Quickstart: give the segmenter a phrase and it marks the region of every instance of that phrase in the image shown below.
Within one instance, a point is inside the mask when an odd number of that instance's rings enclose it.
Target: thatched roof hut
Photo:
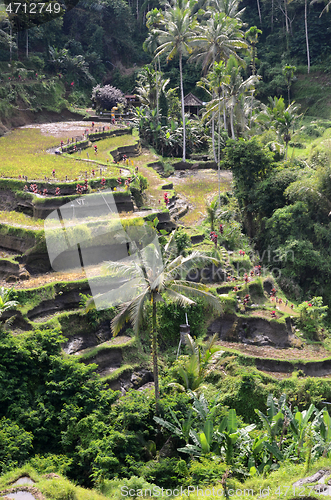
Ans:
[[[187,112],[191,114],[192,115],[198,115],[200,109],[203,105],[203,102],[198,98],[191,93],[188,93],[184,98],[184,106],[185,112]]]

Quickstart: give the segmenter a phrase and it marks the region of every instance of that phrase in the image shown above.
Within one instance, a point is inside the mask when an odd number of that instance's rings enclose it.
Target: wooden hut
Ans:
[[[188,93],[184,98],[184,108],[186,113],[190,113],[190,115],[198,115],[201,107],[203,107],[203,102],[191,93]]]

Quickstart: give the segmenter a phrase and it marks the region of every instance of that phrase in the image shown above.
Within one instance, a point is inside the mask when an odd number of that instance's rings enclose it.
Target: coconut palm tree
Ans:
[[[290,91],[291,83],[293,82],[294,74],[296,70],[296,67],[291,65],[286,65],[283,69],[282,71],[287,83],[288,97],[288,104],[289,106],[291,102],[290,97]]]
[[[194,32],[195,19],[192,15],[192,11],[194,0],[171,0],[171,3],[167,2],[165,6],[165,10],[161,28],[156,29],[160,45],[155,53],[156,57],[167,53],[167,60],[170,60],[178,54],[179,58],[180,84],[183,131],[183,161],[186,162],[186,140],[185,117],[184,103],[183,76],[182,66],[183,56],[187,55],[191,53],[191,43]]]
[[[294,122],[302,115],[298,115],[297,112],[300,106],[293,102],[285,109],[284,109],[283,113],[278,115],[276,118],[275,126],[278,131],[279,135],[283,137],[286,147],[285,159],[287,160],[288,146],[289,141],[290,143],[291,137],[291,129],[294,128]]]
[[[243,13],[245,9],[246,8],[244,8],[239,11],[238,10],[239,5],[240,1],[238,0],[210,0],[209,3],[210,7],[215,9],[218,12],[223,12],[229,17],[239,19]]]
[[[189,60],[201,62],[204,73],[216,62],[219,62],[220,60],[227,61],[231,55],[239,59],[238,51],[248,48],[248,44],[244,39],[244,34],[241,30],[242,23],[239,20],[228,17],[225,13],[221,12],[220,13],[214,12],[204,25],[197,26],[196,31],[196,35],[193,41],[195,47]]]
[[[148,35],[143,44],[143,50],[150,53],[154,55],[154,54],[158,47],[158,36],[155,30],[155,28],[159,27],[162,20],[163,16],[161,9],[155,8],[148,12],[146,18],[147,19],[146,24],[147,28],[150,30]],[[159,71],[161,74],[160,63],[160,58],[154,58],[154,63],[156,76],[157,110],[157,117],[159,120],[159,97],[158,80],[159,78],[157,74],[157,62]]]
[[[213,90],[214,95],[216,95],[218,99],[213,99],[209,108],[207,108],[207,112],[214,108],[217,106],[218,120],[218,154],[217,158],[218,170],[218,202],[220,208],[220,185],[221,153],[220,155],[221,147],[221,102],[223,99],[223,121],[224,129],[227,130],[226,116],[225,93],[224,86],[229,83],[229,75],[226,75],[225,68],[223,61],[218,62],[220,63],[215,62],[213,66],[212,71],[209,73],[208,78],[210,85]]]
[[[185,295],[204,298],[207,303],[217,310],[221,312],[221,305],[218,299],[210,293],[204,285],[193,283],[185,279],[191,269],[201,268],[210,263],[219,264],[217,259],[195,252],[186,257],[180,255],[175,258],[174,232],[164,249],[164,262],[162,266],[162,257],[159,246],[153,243],[141,250],[137,250],[138,259],[132,259],[128,262],[111,262],[105,263],[105,269],[115,277],[122,278],[129,278],[136,288],[137,292],[134,297],[121,305],[117,314],[111,323],[112,333],[116,336],[126,322],[130,321],[137,335],[143,319],[146,313],[146,306],[150,303],[152,310],[152,349],[156,407],[156,412],[158,412],[159,389],[156,318],[158,301],[163,301],[162,295],[166,294],[172,301],[184,306],[196,304],[193,300]],[[120,289],[117,294],[120,295]]]
[[[212,12],[211,16],[205,23],[198,26],[196,30],[196,35],[193,41],[195,48],[190,58],[190,60],[202,63],[203,72],[205,73],[213,66],[215,62],[226,61],[232,55],[240,59],[237,52],[243,49],[247,49],[248,45],[244,40],[244,34],[241,30],[242,22],[237,18],[230,18],[225,12]],[[215,118],[213,112],[211,121],[212,129],[212,143],[214,159],[217,163],[215,148],[214,132],[215,128]],[[212,98],[215,99],[215,93],[213,89]],[[225,7],[223,2],[222,7],[219,3],[218,8]]]
[[[249,105],[247,105],[247,97],[252,95],[252,93],[259,78],[253,74],[245,80],[241,75],[241,69],[238,63],[234,57],[231,57],[228,62],[226,68],[226,72],[229,76],[229,83],[225,87],[227,106],[229,110],[231,135],[232,139],[236,138],[234,130],[234,120],[235,114],[237,123],[240,123],[241,129],[246,128],[246,117],[245,115],[249,113]]]

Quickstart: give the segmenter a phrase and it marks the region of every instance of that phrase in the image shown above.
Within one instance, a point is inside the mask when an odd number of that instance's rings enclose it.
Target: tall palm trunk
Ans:
[[[218,92],[218,98],[219,96],[218,103],[218,193],[219,203],[219,207],[221,206],[220,189],[220,142],[221,126],[221,122],[220,103],[220,92]]]
[[[26,31],[26,57],[28,60],[29,56],[29,44],[28,29]]]
[[[12,25],[10,22],[10,43],[9,47],[10,53],[10,65],[12,62],[12,35],[13,37],[12,32]]]
[[[159,123],[159,97],[158,80],[157,63],[155,59],[155,68],[156,86],[156,97],[157,115],[157,123]]]
[[[217,160],[215,148],[215,123],[214,114],[213,112],[212,119],[212,145],[213,155],[215,163],[217,163]],[[214,97],[214,92],[213,95]]]
[[[215,148],[215,115],[213,112],[212,119],[212,145],[213,155],[215,163],[217,163],[217,160]],[[216,98],[215,97],[215,92],[213,89],[212,95],[212,99]],[[215,56],[213,56],[213,68],[215,61]]]
[[[232,105],[230,109],[230,121],[231,131],[232,139],[235,140],[234,125],[234,106]]]
[[[261,13],[260,4],[259,0],[257,0],[258,13],[259,15],[260,24],[262,24],[262,20]]]
[[[179,61],[180,77],[180,81],[181,101],[182,114],[183,128],[183,162],[187,161],[186,160],[186,138],[185,119],[184,98],[183,86],[182,67],[182,55],[180,52],[179,57]]]
[[[152,346],[153,368],[154,383],[155,391],[156,414],[158,414],[159,387],[158,368],[157,344],[156,319],[156,302],[154,292],[151,297],[152,303]]]
[[[310,56],[309,43],[308,32],[307,13],[307,6],[308,0],[305,0],[305,33],[306,41],[307,53],[307,57],[308,75],[310,72]]]
[[[227,128],[226,113],[225,96],[224,87],[222,87],[222,91],[223,107],[223,116],[224,128],[227,133]]]

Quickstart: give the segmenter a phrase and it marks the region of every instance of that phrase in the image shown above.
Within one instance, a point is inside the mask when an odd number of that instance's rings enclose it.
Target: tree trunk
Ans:
[[[310,72],[310,58],[309,43],[308,32],[307,13],[307,6],[308,0],[305,0],[305,31],[306,41],[307,53],[307,57],[308,75]]]
[[[224,128],[227,133],[228,133],[227,127],[226,116],[226,110],[225,95],[224,88],[222,88],[222,92],[223,106],[223,114]]]
[[[252,74],[255,75],[256,73],[255,56],[256,58],[256,44],[254,43],[252,43]]]
[[[286,31],[287,35],[289,31],[288,21],[287,8],[287,0],[284,0],[285,14]]]
[[[157,63],[156,59],[155,62],[155,67],[156,85],[156,98],[157,116],[157,123],[159,123],[159,97],[158,80]]]
[[[271,15],[271,30],[273,33],[274,17],[274,0],[272,0]]]
[[[261,13],[260,4],[259,0],[257,0],[258,13],[259,15],[260,24],[262,24],[262,20]]]
[[[219,92],[218,107],[218,126],[219,124],[218,131],[218,189],[219,205],[219,209],[221,205],[220,190],[220,144],[221,126],[221,122],[220,103],[220,94]]]
[[[217,163],[217,160],[215,148],[215,123],[214,114],[213,112],[212,119],[212,145],[213,155],[215,163]]]
[[[156,303],[155,298],[153,293],[152,296],[152,345],[153,367],[153,371],[155,391],[156,415],[159,411],[158,405],[159,395],[159,389],[158,368],[157,345],[156,319]]]
[[[10,44],[9,48],[10,52],[10,65],[12,62],[12,25],[10,22]]]
[[[233,121],[234,115],[234,106],[231,106],[230,113],[230,123],[232,139],[235,140],[234,125]]]
[[[180,77],[180,81],[181,101],[182,114],[183,128],[183,155],[182,159],[184,163],[186,160],[186,138],[185,119],[184,98],[183,84],[182,67],[182,55],[180,52],[179,57],[179,61]]]
[[[26,57],[28,60],[29,56],[29,43],[28,32],[28,28],[26,31]]]

